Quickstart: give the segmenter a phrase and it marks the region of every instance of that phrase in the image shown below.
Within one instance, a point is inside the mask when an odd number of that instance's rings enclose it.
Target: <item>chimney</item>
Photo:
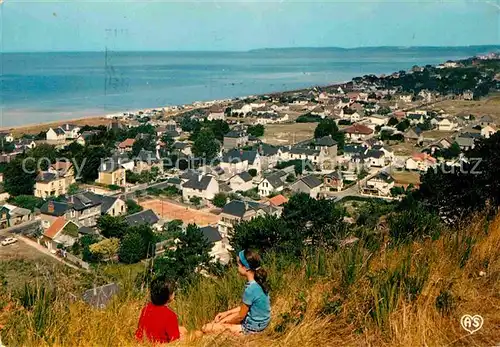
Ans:
[[[51,199],[51,201],[49,201],[48,206],[48,211],[49,213],[53,213],[55,209],[54,203]]]

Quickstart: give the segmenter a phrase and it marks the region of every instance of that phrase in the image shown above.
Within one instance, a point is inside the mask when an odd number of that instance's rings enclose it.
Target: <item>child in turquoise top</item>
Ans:
[[[242,299],[242,304],[230,310],[217,314],[214,321],[203,326],[202,331],[206,333],[228,331],[235,333],[240,333],[249,334],[263,331],[269,325],[270,319],[270,301],[268,293],[269,289],[267,282],[267,273],[261,266],[261,259],[257,252],[250,250],[243,250],[238,253],[237,261],[239,274],[247,279]]]

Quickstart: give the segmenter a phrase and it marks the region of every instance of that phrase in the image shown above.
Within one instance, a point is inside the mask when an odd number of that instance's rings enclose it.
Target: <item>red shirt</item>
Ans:
[[[164,343],[173,341],[179,339],[180,335],[177,316],[171,309],[166,306],[157,306],[149,302],[143,309],[139,321],[138,328],[135,335],[137,340],[142,341],[145,335],[149,341]]]

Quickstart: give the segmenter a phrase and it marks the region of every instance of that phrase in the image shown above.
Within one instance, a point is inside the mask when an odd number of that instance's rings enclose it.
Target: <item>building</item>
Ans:
[[[197,174],[182,185],[182,195],[184,201],[188,201],[194,197],[198,197],[204,200],[211,200],[214,198],[215,194],[219,193],[219,184],[213,175],[205,175]]]
[[[156,229],[160,227],[158,224],[160,220],[158,216],[154,212],[153,210],[150,209],[142,211],[129,215],[125,217],[125,220],[130,227],[145,225],[148,225]]]
[[[46,137],[47,141],[54,142],[64,142],[66,138],[66,135],[63,129],[59,128],[54,128],[56,129],[50,128],[46,133]]]
[[[76,182],[75,177],[75,173],[74,166],[71,162],[67,161],[57,161],[49,167],[48,171],[55,174],[60,177],[63,177],[65,180],[65,184],[68,189],[71,184],[73,184]]]
[[[28,209],[23,208],[13,205],[9,204],[5,204],[0,207],[0,229],[8,228],[9,227],[33,220],[34,216],[32,212]]]
[[[38,174],[35,180],[34,196],[45,199],[49,197],[57,197],[63,195],[67,193],[69,187],[66,183],[66,180],[64,176],[59,176],[58,174],[44,171],[43,171]]]
[[[423,137],[422,130],[418,127],[408,129],[404,134],[404,137],[405,141],[417,144],[421,144],[423,141]]]
[[[246,201],[234,200],[225,205],[221,213],[221,217],[218,224],[218,230],[223,238],[228,237],[234,228],[235,225],[242,221],[248,221],[258,216],[273,215],[277,216],[281,215],[281,209],[270,205],[263,204],[253,201]]]
[[[118,144],[118,148],[119,152],[123,153],[126,152],[131,152],[134,144],[135,143],[135,139],[133,138],[128,138]]]
[[[343,180],[342,175],[339,171],[335,171],[330,173],[323,176],[323,189],[330,191],[341,191],[343,188]]]
[[[447,118],[442,118],[444,119],[439,120],[437,124],[437,129],[440,131],[454,131],[456,128],[456,124]]]
[[[497,132],[496,128],[492,127],[494,126],[487,125],[481,128],[481,136],[483,136],[485,138],[490,138],[493,134]]]
[[[284,187],[284,183],[288,174],[282,170],[277,172],[273,173],[262,179],[258,186],[258,194],[262,197],[268,196],[273,193],[277,193],[283,191]]]
[[[209,242],[212,247],[209,253],[214,260],[223,264],[227,264],[229,262],[230,258],[229,250],[231,250],[227,236],[223,238],[220,233],[217,226],[205,226],[200,229],[205,239]]]
[[[253,188],[253,177],[246,171],[244,171],[231,177],[227,182],[227,183],[233,192],[240,191],[247,191]]]
[[[426,172],[430,167],[434,167],[436,165],[437,161],[437,160],[428,154],[426,153],[417,153],[412,156],[412,157],[407,159],[405,164],[405,168],[408,170],[417,170],[422,172]]]
[[[465,100],[469,100],[469,101],[474,99],[474,95],[473,91],[469,90],[463,92],[462,97]]]
[[[119,164],[117,160],[109,159],[101,164],[99,168],[97,183],[107,185],[125,186],[126,180],[126,176],[125,169]]]
[[[291,190],[297,193],[304,193],[308,194],[312,198],[316,199],[319,197],[323,184],[323,182],[314,175],[309,175],[301,178],[296,182],[291,185]]]
[[[44,232],[41,239],[42,244],[50,250],[50,251],[58,249],[59,246],[67,247],[71,247],[78,240],[79,236],[79,226],[74,222],[70,220],[66,220],[63,216],[59,216],[55,220]]]
[[[348,127],[343,130],[346,135],[346,137],[352,140],[353,141],[362,141],[372,137],[375,131],[365,125],[357,123],[350,126]]]
[[[145,150],[146,149],[142,149],[134,159],[134,173],[140,173],[144,171],[150,171],[154,168],[156,168],[157,172],[161,174],[164,170],[163,163],[160,159],[159,160],[154,152]]]
[[[225,110],[222,106],[218,105],[214,105],[210,107],[209,112],[207,119],[207,120],[211,121],[218,120],[225,120]]]
[[[248,136],[245,132],[241,131],[230,131],[230,132],[224,135],[223,142],[223,147],[225,150],[229,150],[235,148],[239,148],[247,145],[248,143]]]
[[[102,201],[100,197],[93,193],[89,192],[82,192],[70,196],[60,201],[48,201],[40,208],[42,224],[42,227],[47,228],[54,222],[57,217],[64,217],[64,219],[72,221],[79,226],[92,227],[96,225],[98,219],[101,215],[101,209]]]
[[[261,172],[261,167],[260,156],[256,150],[243,150],[233,149],[223,155],[220,163],[219,164],[220,168],[224,170],[224,172],[231,174],[235,174],[254,169],[259,173]]]
[[[388,196],[391,194],[391,190],[394,186],[394,180],[392,176],[384,171],[382,171],[373,177],[367,180],[364,188],[363,189],[364,193],[372,195],[384,196]]]
[[[77,139],[79,135],[79,132],[81,128],[79,126],[72,124],[65,124],[59,127],[59,128],[63,130],[65,135],[65,138],[70,139]]]

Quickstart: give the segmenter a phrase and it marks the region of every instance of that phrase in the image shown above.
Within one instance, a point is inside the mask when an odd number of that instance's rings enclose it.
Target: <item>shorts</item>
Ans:
[[[242,323],[241,325],[243,334],[248,335],[258,333],[263,331],[269,325],[269,321],[265,322],[257,323],[253,323],[249,324],[246,318]]]

